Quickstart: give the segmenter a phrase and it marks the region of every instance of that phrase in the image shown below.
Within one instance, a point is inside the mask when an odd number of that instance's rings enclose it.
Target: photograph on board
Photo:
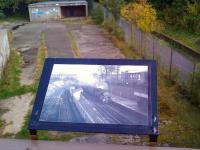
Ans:
[[[48,122],[80,123],[105,124],[134,125],[148,125],[148,81],[148,66],[134,65],[121,65],[123,66],[115,65],[74,65],[56,64],[53,68],[49,83],[44,102],[39,121]]]

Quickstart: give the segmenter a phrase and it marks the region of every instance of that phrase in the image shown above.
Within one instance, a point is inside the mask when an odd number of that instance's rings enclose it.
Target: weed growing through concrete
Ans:
[[[40,78],[41,73],[43,68],[43,66],[45,59],[47,56],[47,49],[45,41],[45,34],[43,33],[41,33],[40,45],[39,47],[37,56],[36,61],[35,76],[35,81],[37,85]]]
[[[20,77],[22,65],[22,58],[18,52],[14,49],[12,49],[11,52],[9,60],[6,66],[6,68],[0,81],[0,100],[5,99],[9,97],[21,95],[26,94],[24,93],[32,92],[33,90],[31,86],[20,86]]]
[[[76,42],[72,32],[68,32],[67,35],[68,38],[70,42],[72,50],[73,50],[74,57],[78,58],[82,57],[80,55],[79,49]]]

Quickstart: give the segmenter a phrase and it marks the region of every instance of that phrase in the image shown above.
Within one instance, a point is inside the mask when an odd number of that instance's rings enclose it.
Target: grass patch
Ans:
[[[80,57],[80,52],[74,37],[72,32],[68,32],[67,35],[68,38],[70,42],[73,53],[76,58],[80,58],[81,56]]]
[[[110,40],[112,41],[115,46],[119,48],[121,52],[126,58],[131,59],[136,59],[140,57],[133,51],[133,48],[126,43],[125,44],[124,37],[124,31],[119,27],[115,21],[111,19],[107,19],[107,21],[106,19],[102,25],[102,27],[106,30],[105,35],[107,35]]]
[[[45,34],[43,33],[41,33],[40,43],[37,56],[36,61],[35,78],[35,83],[33,84],[34,90],[35,91],[36,91],[38,86],[40,77],[42,72],[43,66],[45,59],[47,56],[47,48],[45,42]],[[29,138],[29,134],[28,127],[29,120],[31,117],[31,111],[32,113],[31,109],[26,116],[25,119],[24,125],[19,133],[17,133],[16,138],[25,139]],[[35,101],[31,102],[34,103],[34,102]]]
[[[16,134],[15,138],[24,139],[26,139],[30,137],[29,131],[28,130],[28,126],[29,120],[31,116],[31,112],[30,110],[24,119],[24,124],[21,130],[21,131]]]
[[[44,131],[38,131],[38,136],[39,140],[57,141],[69,141],[71,139],[85,135],[86,134],[80,133],[68,133],[60,132]],[[15,137],[15,138],[20,139],[30,139],[30,135],[29,133],[28,126],[29,120],[31,116],[31,112],[30,110],[25,118],[24,126],[22,128],[20,132],[18,132],[16,136]]]
[[[28,18],[24,16],[18,15],[14,15],[16,16],[12,16],[1,18],[0,19],[0,24],[4,22],[10,22],[13,23],[11,22],[24,21],[28,21]]]
[[[68,141],[74,138],[76,138],[80,137],[84,135],[83,133],[68,133],[53,131],[55,132],[49,131],[39,131],[38,134],[39,140],[43,140],[58,141]]]
[[[14,49],[11,50],[11,51],[9,60],[5,68],[6,68],[0,81],[0,100],[10,97],[15,96],[21,95],[26,93],[31,92],[34,90],[32,86],[20,86],[20,78],[22,63],[22,59],[19,53]]]
[[[10,60],[9,60],[7,65],[3,76],[1,80],[0,81],[0,99],[3,99],[14,96],[22,95],[26,93],[31,92],[35,93],[38,86],[40,76],[43,66],[43,64],[47,54],[47,51],[45,43],[45,36],[42,32],[41,36],[41,40],[36,61],[35,78],[35,83],[29,86],[20,86],[20,78],[22,63],[22,58],[19,53],[15,50],[12,50],[10,56]],[[31,112],[29,112],[27,116],[25,118],[25,122],[24,126],[21,130],[16,136],[18,138],[25,138],[29,137],[28,131],[27,129],[28,123],[30,116]],[[2,128],[5,124],[4,121],[0,120],[0,129],[4,129]],[[4,110],[0,109],[0,116],[2,116],[2,111],[5,112]],[[11,135],[6,135],[3,137],[11,137]]]
[[[177,28],[172,28],[174,27],[167,26],[162,32],[174,38],[175,39],[180,41],[187,45],[195,50],[200,52],[200,46],[196,43],[199,38],[200,40],[200,33],[194,33],[188,32],[184,30],[177,30]]]
[[[95,9],[94,8],[91,12],[91,16],[93,20],[94,23],[97,24],[102,24],[102,23],[104,20],[104,15],[103,10],[101,6],[101,5],[98,4]]]
[[[35,83],[38,84],[41,74],[43,67],[44,62],[46,57],[47,57],[47,49],[45,41],[45,34],[43,33],[41,33],[40,45],[39,47],[37,56],[36,61],[35,77]]]
[[[2,132],[4,125],[5,127],[5,121],[0,118],[0,133],[2,133],[3,131]],[[9,110],[0,108],[0,116],[1,116]],[[0,134],[0,135],[1,135],[2,134]]]
[[[7,36],[8,34],[8,39],[9,43],[12,43],[13,39],[13,32],[12,31],[8,31]]]
[[[159,129],[160,133],[158,141],[161,145],[165,144],[169,144],[170,146],[181,147],[200,148],[200,109],[190,103],[184,96],[180,94],[178,85],[171,83],[163,68],[159,66],[158,73],[158,102],[159,124]],[[139,55],[123,41],[118,39],[112,32],[108,32],[108,37],[112,40],[116,47],[118,47],[124,55],[128,58],[132,59],[139,58]],[[113,137],[114,142],[118,141],[117,137]],[[141,141],[147,141],[145,138]]]
[[[169,84],[167,79],[163,77],[162,73],[159,70],[158,77],[158,99],[159,125],[160,131],[159,142],[165,144],[163,143],[167,143],[171,145],[169,146],[181,147],[200,148],[200,110],[196,107],[192,105],[191,104],[187,99],[182,98],[182,95],[180,95],[178,88],[176,85]],[[170,123],[166,123],[167,120]]]
[[[123,55],[127,58],[130,59],[137,59],[140,57],[134,52],[132,47],[127,45],[124,41],[120,40],[115,36],[111,34],[108,34],[109,37],[116,47],[118,47]]]
[[[108,20],[106,21],[105,21],[103,25],[102,24],[103,28],[107,31],[105,31],[105,35],[109,36],[108,37],[113,43],[116,47],[120,49],[121,52],[126,58],[131,59],[136,59],[140,57],[134,52],[132,47],[125,43],[124,38],[124,33],[123,33],[121,28],[117,26],[115,22],[113,24],[113,20]]]

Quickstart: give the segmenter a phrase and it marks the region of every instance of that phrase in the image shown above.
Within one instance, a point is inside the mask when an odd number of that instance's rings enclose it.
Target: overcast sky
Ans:
[[[98,65],[72,65],[60,64],[62,65],[58,64],[55,64],[52,71],[52,74],[75,74],[79,75],[77,74],[85,75],[97,73],[99,69],[102,66]],[[133,73],[142,72],[147,72],[148,70],[148,66],[131,66],[125,65],[127,66],[120,66],[120,72],[123,72],[128,71]]]

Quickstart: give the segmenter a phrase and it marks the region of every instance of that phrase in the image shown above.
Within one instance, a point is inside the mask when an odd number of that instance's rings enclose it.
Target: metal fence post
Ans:
[[[173,52],[172,48],[170,48],[171,50],[170,60],[170,64],[169,68],[170,66],[169,71],[169,79],[171,80],[172,69],[173,59]]]
[[[142,50],[142,46],[143,36],[141,30],[140,33],[140,51],[141,55],[140,53],[141,57],[143,57]]]
[[[133,42],[133,35],[134,37],[133,32],[133,25],[131,21],[131,41],[130,45],[131,43],[131,47],[133,47],[135,42]]]
[[[153,60],[155,60],[155,42],[153,37]]]
[[[196,67],[196,63],[194,63],[193,68],[192,78],[191,83],[191,90],[190,93],[191,91],[190,96],[192,99],[193,93],[193,89],[195,77]]]

